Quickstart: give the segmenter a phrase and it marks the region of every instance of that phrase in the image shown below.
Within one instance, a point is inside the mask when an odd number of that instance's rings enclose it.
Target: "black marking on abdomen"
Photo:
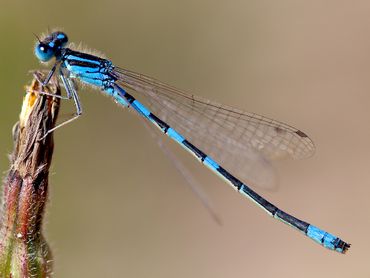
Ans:
[[[191,151],[203,162],[204,160],[207,156],[206,154],[192,144],[188,141],[186,139],[181,143],[183,144]]]
[[[232,175],[226,170],[220,166],[217,169],[218,172],[224,177],[228,180],[239,190],[243,184],[242,182]]]
[[[261,196],[255,192],[250,188],[247,185],[243,184],[239,192],[242,192],[249,196],[252,199],[261,206],[273,216],[279,211],[280,211],[276,206],[269,202]]]
[[[125,92],[124,96],[129,103],[132,104],[136,99],[131,95],[126,92]]]
[[[165,134],[170,126],[156,116],[154,114],[150,113],[149,118],[153,120],[164,132]]]
[[[307,233],[307,230],[310,224],[299,219],[279,209],[278,208],[275,214],[275,215],[286,222],[292,225],[294,225],[294,227],[305,233]]]

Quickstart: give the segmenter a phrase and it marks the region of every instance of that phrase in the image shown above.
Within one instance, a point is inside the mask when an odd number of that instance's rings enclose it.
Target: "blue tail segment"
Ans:
[[[202,151],[188,141],[174,129],[153,114],[141,103],[125,91],[122,87],[115,85],[115,88],[119,91],[114,94],[118,97],[117,102],[121,103],[123,98],[136,111],[142,116],[158,127],[162,132],[166,134],[172,139],[197,158],[202,163],[222,178],[236,190],[244,196],[250,199],[267,212],[271,216],[297,229],[316,242],[325,247],[331,250],[334,250],[340,253],[344,253],[349,249],[350,245],[339,238],[310,224],[296,218],[281,210],[271,203],[255,192],[248,186],[235,177]]]
[[[350,246],[351,245],[343,241],[339,238],[316,227],[312,225],[309,225],[306,232],[306,235],[318,243],[329,249],[337,251],[341,253],[345,253],[346,251]]]

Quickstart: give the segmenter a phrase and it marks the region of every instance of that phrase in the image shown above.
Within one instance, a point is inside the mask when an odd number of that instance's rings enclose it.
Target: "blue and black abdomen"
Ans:
[[[116,81],[116,77],[111,73],[114,67],[111,61],[92,55],[71,50],[67,48],[64,50],[62,62],[61,66],[65,68],[69,71],[71,77],[77,78],[81,81],[87,84],[97,86],[103,90],[111,93],[113,89],[112,84]]]

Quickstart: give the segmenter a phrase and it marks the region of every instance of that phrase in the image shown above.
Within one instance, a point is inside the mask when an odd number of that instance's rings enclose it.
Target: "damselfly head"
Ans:
[[[62,32],[58,31],[54,32],[50,33],[52,34],[46,36],[45,38],[41,40],[37,37],[38,41],[36,44],[35,49],[35,54],[38,59],[43,62],[47,62],[48,61],[54,57],[58,57],[60,54],[61,49],[67,44],[68,40],[68,38],[66,34]]]

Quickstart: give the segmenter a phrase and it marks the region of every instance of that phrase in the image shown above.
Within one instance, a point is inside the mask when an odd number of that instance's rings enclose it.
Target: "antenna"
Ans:
[[[37,39],[40,44],[41,42],[41,41],[39,37],[34,33],[33,34]]]

